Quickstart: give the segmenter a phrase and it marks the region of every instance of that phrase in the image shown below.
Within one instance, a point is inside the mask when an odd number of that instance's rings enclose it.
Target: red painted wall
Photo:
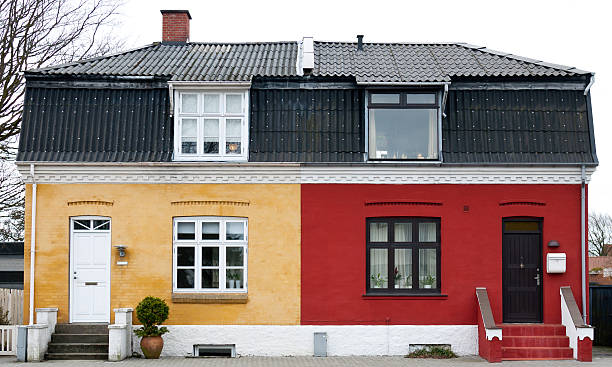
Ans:
[[[580,185],[375,185],[303,184],[302,189],[302,288],[301,323],[307,324],[477,324],[475,287],[487,287],[496,323],[502,323],[502,217],[529,216],[543,218],[543,252],[544,272],[543,281],[544,323],[561,323],[559,287],[571,285],[576,300],[581,300],[580,231]],[[366,258],[365,243],[365,218],[385,216],[421,216],[441,218],[441,291],[447,298],[399,297],[365,297]],[[550,252],[567,252],[567,272],[563,274],[546,274],[546,254],[550,251],[546,245],[551,240],[556,240],[562,245]],[[391,202],[396,201],[439,202],[442,206],[402,205],[365,205],[366,202]],[[544,206],[522,205],[499,206],[500,202],[521,201],[542,202]],[[464,212],[464,206],[469,206],[469,211]]]

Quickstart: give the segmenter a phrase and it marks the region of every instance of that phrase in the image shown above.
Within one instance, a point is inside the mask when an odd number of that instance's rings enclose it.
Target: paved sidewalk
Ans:
[[[359,367],[374,366],[393,367],[397,366],[408,367],[451,366],[469,367],[473,366],[484,367],[488,365],[486,361],[478,357],[464,357],[447,360],[417,359],[408,359],[401,357],[330,357],[326,358],[304,357],[241,357],[232,359],[224,358],[163,358],[158,360],[130,359],[120,362],[92,361],[46,361],[44,365],[75,367],[100,366],[115,367],[127,366],[131,367],[146,366],[192,367],[199,366],[209,366],[213,367],[222,366],[287,367],[291,366],[306,367]],[[593,363],[586,364],[574,361],[539,361],[517,362],[504,362],[500,364],[494,364],[491,366],[510,366],[516,367],[527,366],[534,367],[555,366],[608,367],[612,366],[612,357],[593,357]],[[14,357],[0,357],[0,366],[35,366],[35,364],[18,363]]]

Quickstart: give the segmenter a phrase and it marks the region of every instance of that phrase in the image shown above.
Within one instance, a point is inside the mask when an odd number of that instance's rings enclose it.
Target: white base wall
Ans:
[[[275,356],[312,356],[314,352],[314,332],[328,332],[327,349],[329,356],[365,355],[408,355],[410,344],[450,344],[453,351],[459,355],[474,355],[478,353],[477,337],[477,325],[393,325],[389,326],[379,325],[334,326],[306,325],[284,326],[260,325],[168,325],[169,332],[163,336],[164,344],[162,356],[188,356],[193,354],[193,344],[235,344],[237,355]],[[134,335],[134,350],[142,354],[139,344],[140,339]]]

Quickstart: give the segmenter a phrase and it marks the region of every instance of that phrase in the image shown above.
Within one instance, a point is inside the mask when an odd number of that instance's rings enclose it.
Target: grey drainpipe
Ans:
[[[585,239],[586,233],[586,223],[585,216],[586,212],[585,191],[585,184],[586,180],[585,167],[583,164],[581,167],[581,270],[582,300],[582,306],[583,320],[586,325],[587,323],[587,313],[586,308],[587,304],[586,295],[586,260],[586,243]]]
[[[37,187],[35,176],[34,164],[30,164],[30,172],[32,179],[32,183],[31,220],[31,230],[30,235],[31,241],[30,248],[30,262],[29,307],[29,324],[32,325],[34,324],[34,291],[35,269],[35,248],[36,226],[36,209]]]

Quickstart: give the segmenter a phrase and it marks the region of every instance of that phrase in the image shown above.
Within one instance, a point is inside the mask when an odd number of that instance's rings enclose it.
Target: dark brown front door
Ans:
[[[502,263],[503,301],[503,321],[511,323],[526,322],[542,322],[542,239],[541,235],[542,225],[541,219],[527,219],[509,218],[503,220]]]

